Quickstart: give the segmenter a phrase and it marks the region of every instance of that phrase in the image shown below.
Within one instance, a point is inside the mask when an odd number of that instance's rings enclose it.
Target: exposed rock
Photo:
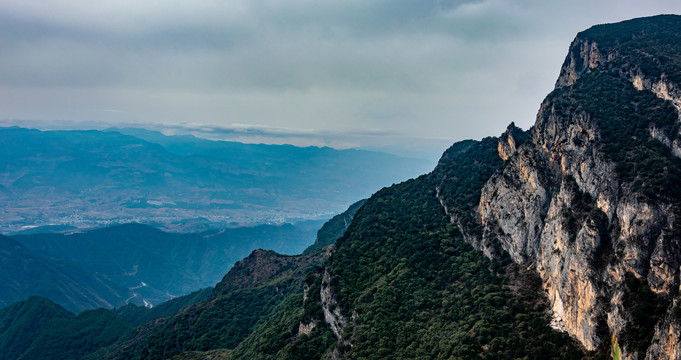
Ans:
[[[450,223],[457,224],[457,228],[460,232],[462,236],[467,242],[471,243],[475,247],[484,251],[486,256],[490,257],[490,258],[494,257],[493,250],[487,247],[483,246],[480,239],[473,236],[470,236],[455,213],[450,211],[445,202],[444,198],[441,194],[441,189],[436,186],[435,188],[436,192],[436,196],[444,210],[445,214],[450,220]]]
[[[668,299],[679,293],[681,262],[681,240],[673,227],[676,221],[675,204],[662,198],[654,200],[640,196],[630,183],[622,181],[616,170],[617,164],[602,152],[602,131],[592,116],[577,105],[560,109],[548,98],[540,108],[536,122],[527,140],[521,145],[513,135],[513,125],[499,138],[498,151],[506,166],[490,178],[482,190],[477,215],[483,229],[481,237],[471,236],[476,233],[461,228],[466,240],[490,257],[495,255],[489,244],[497,240],[514,261],[537,270],[551,306],[553,327],[567,332],[579,340],[586,349],[594,350],[612,334],[619,339],[634,320],[624,300],[627,295],[626,276],[640,278],[653,293]],[[607,68],[614,69],[638,89],[655,93],[659,98],[669,101],[679,111],[681,107],[681,86],[673,83],[664,74],[656,78],[645,77],[637,66],[628,61],[617,61],[620,55],[612,44],[605,53],[596,42],[586,37],[578,36],[572,44],[556,84],[557,88],[571,86],[588,72]],[[681,326],[679,313],[673,305],[655,328],[654,340],[644,353],[622,342],[622,358],[637,359],[681,359],[679,342]],[[651,136],[668,146],[676,156],[681,156],[681,137],[656,128],[653,120],[650,130]],[[441,204],[447,204],[446,195],[436,188]],[[461,224],[445,205],[445,211],[460,228]],[[609,334],[598,333],[601,325],[607,326]]]
[[[577,38],[571,43],[570,50],[561,69],[560,75],[556,83],[556,88],[572,85],[581,75],[589,70],[598,66],[602,59],[601,55],[598,48],[598,43],[584,39]]]
[[[651,290],[657,293],[669,295],[679,285],[679,254],[676,243],[664,239],[662,230],[675,220],[667,204],[642,202],[633,194],[623,193],[615,172],[615,165],[600,154],[597,146],[598,130],[586,114],[578,113],[567,119],[555,115],[550,107],[542,106],[532,138],[510,158],[504,170],[491,178],[482,190],[479,208],[481,221],[485,229],[484,236],[496,236],[515,262],[534,264],[542,280],[557,322],[579,340],[589,350],[594,350],[602,340],[597,336],[598,318],[605,314],[612,333],[619,333],[627,323],[626,311],[618,300],[622,295],[617,291],[627,271],[639,277],[647,277]],[[577,192],[590,194],[592,208],[589,213],[575,214],[575,209],[582,207],[576,202]],[[614,263],[608,263],[614,247],[622,256]],[[470,243],[488,253],[484,246],[485,240],[474,240]],[[606,303],[598,299],[612,299],[606,313]],[[574,182],[576,189],[569,185]]]
[[[639,71],[632,75],[631,76],[631,81],[636,89],[641,90],[648,90],[656,94],[660,98],[671,102],[673,106],[677,109],[681,117],[681,88],[675,84],[668,80],[667,76],[664,74],[657,79],[648,78]]]
[[[681,138],[670,139],[663,131],[659,131],[655,126],[650,126],[650,133],[651,137],[659,141],[669,148],[676,157],[681,157]]]
[[[299,323],[298,335],[310,335],[310,334],[315,327],[316,325],[314,321],[311,322],[307,324],[302,323]]]
[[[499,156],[505,161],[515,154],[517,147],[521,145],[527,138],[527,134],[520,129],[516,127],[513,121],[507,128],[507,129],[502,135],[499,140],[498,147]]]
[[[671,308],[674,309],[669,311],[664,321],[656,326],[655,331],[653,344],[648,348],[645,359],[647,360],[662,359],[681,359],[681,325],[678,316],[673,313],[679,311],[677,299]]]
[[[303,288],[303,302],[307,301],[310,288],[308,284],[306,283]]]
[[[343,342],[342,333],[344,328],[347,324],[347,320],[342,313],[334,292],[331,285],[331,277],[329,269],[325,267],[322,279],[322,283],[320,293],[322,309],[324,314],[324,319],[338,340]]]
[[[676,110],[679,116],[679,120],[681,123],[681,88],[667,79],[667,77],[664,73],[658,79],[647,77],[639,71],[629,75],[634,87],[640,91],[648,90],[654,93],[660,98],[670,102]],[[668,134],[658,129],[654,125],[649,128],[652,137],[658,140],[668,147],[676,157],[681,157],[681,131],[673,134]]]

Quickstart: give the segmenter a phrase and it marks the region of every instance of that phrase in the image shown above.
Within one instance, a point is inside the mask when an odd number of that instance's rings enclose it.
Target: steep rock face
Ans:
[[[671,155],[679,156],[679,84],[671,74],[681,60],[681,52],[675,45],[673,55],[662,40],[675,42],[679,35],[667,35],[681,28],[681,16],[661,16],[593,28],[579,34],[572,44],[553,93],[542,104],[528,140],[520,146],[515,145],[512,136],[503,135],[498,144],[499,155],[506,163],[502,170],[496,172],[483,187],[477,215],[483,231],[468,241],[489,255],[495,254],[492,248],[496,240],[514,261],[536,269],[552,307],[556,328],[563,328],[591,351],[607,344],[611,334],[621,341],[623,357],[680,359],[678,301],[681,240],[678,229],[679,216],[677,196],[673,187],[649,185],[666,177],[673,183],[680,180],[666,168],[647,176],[645,160],[635,159],[636,154],[653,154],[673,168],[679,163]],[[643,293],[649,294],[649,301],[667,305],[669,299],[676,299],[671,306],[648,313],[646,320],[639,315],[640,304],[629,300]],[[656,138],[671,150],[669,156],[651,140]],[[639,280],[645,285],[641,288],[631,285]],[[633,127],[642,131],[626,129],[629,119]],[[439,194],[444,205],[447,195]]]
[[[572,85],[581,77],[589,72],[607,67],[614,68],[632,83],[638,91],[648,90],[675,107],[681,122],[681,59],[673,52],[677,50],[674,44],[679,42],[681,37],[678,33],[678,17],[673,15],[666,15],[613,24],[596,26],[579,34],[572,43],[556,84],[556,89]],[[674,156],[681,157],[681,138],[678,129],[672,134],[667,134],[651,126],[650,131],[652,137],[660,141],[672,150]]]
[[[336,338],[340,341],[342,341],[342,333],[344,328],[347,324],[347,320],[341,312],[336,296],[331,285],[331,276],[328,268],[325,268],[323,275],[321,289],[320,293],[321,305],[323,312],[325,321],[329,326]]]
[[[581,75],[589,70],[597,67],[601,61],[602,58],[596,42],[577,38],[573,42],[570,47],[570,50],[561,70],[559,77],[556,83],[556,87],[560,87],[572,85]]]
[[[681,349],[678,347],[681,342],[681,325],[678,316],[667,314],[665,320],[656,326],[654,338],[661,340],[652,344],[647,351],[646,355],[646,359],[658,359],[662,358],[673,359],[677,359],[681,358]],[[675,308],[679,304],[674,304]]]

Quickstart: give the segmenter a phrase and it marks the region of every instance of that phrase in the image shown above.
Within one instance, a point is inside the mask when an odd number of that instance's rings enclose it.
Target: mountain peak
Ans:
[[[257,287],[275,280],[279,281],[284,278],[303,277],[306,272],[310,270],[311,264],[320,263],[330,255],[323,248],[303,255],[282,255],[270,250],[256,249],[249,256],[235,264],[232,268],[215,287],[214,294],[221,294],[222,295],[236,291]]]
[[[681,43],[681,15],[659,15],[655,16],[634,19],[611,24],[597,25],[578,33],[570,46],[555,87],[559,88],[572,85],[579,78],[593,69],[605,66],[618,70],[632,77],[640,73],[644,76],[659,78],[665,75],[677,84],[681,83],[681,60],[675,55]]]

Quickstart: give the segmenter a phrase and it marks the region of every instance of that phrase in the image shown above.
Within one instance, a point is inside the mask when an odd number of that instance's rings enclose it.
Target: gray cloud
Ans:
[[[0,45],[4,50],[0,65],[0,118],[86,121],[107,123],[206,124],[214,130],[233,128],[232,124],[265,124],[258,136],[318,140],[320,135],[371,131],[427,139],[446,137],[453,140],[499,134],[511,120],[526,128],[532,123],[541,99],[551,90],[570,41],[577,32],[595,24],[654,14],[680,12],[676,1],[541,1],[537,0],[421,1],[404,0],[392,1],[235,0],[229,1],[108,1],[46,0],[39,3],[11,0],[0,5]],[[313,129],[314,135],[302,133],[277,135],[266,129]],[[370,145],[380,136],[364,136],[362,146]]]

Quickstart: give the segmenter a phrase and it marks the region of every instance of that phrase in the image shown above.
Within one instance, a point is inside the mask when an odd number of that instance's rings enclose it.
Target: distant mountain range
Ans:
[[[0,225],[0,232],[7,234],[37,229],[41,232],[105,226],[125,222],[150,223],[169,230],[189,232],[247,224],[292,222],[303,219],[318,219],[343,211],[350,203],[366,197],[381,188],[417,175],[427,170],[427,162],[377,152],[283,145],[248,144],[200,139],[192,136],[165,136],[160,133],[141,129],[112,129],[105,131],[41,131],[13,127],[0,129]]]

